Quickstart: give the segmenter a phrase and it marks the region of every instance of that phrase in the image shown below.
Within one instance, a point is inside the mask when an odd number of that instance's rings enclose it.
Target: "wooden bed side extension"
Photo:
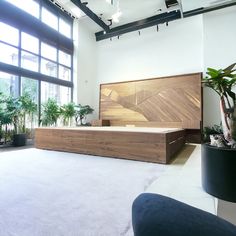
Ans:
[[[91,127],[87,128],[37,128],[35,134],[35,147],[43,149],[69,152],[102,156],[134,160],[166,164],[169,163],[176,152],[181,149],[185,142],[185,131],[182,129],[176,129],[170,130],[168,127],[167,131],[158,131],[158,127],[156,133],[152,130],[156,128],[141,128],[135,127],[131,130],[131,128],[119,127],[123,129],[118,129],[114,127]]]

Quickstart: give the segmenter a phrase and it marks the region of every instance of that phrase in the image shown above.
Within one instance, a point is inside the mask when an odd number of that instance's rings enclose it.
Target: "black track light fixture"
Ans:
[[[112,19],[108,19],[107,21],[109,22],[108,26],[111,26],[113,22],[112,23]]]
[[[177,6],[179,4],[177,0],[165,0],[166,7],[169,8],[175,6]]]

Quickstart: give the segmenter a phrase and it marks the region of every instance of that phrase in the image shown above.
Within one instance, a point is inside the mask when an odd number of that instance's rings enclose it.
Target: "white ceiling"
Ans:
[[[139,20],[162,13],[168,11],[176,9],[182,9],[183,12],[192,10],[203,7],[211,7],[228,2],[235,2],[235,0],[178,0],[179,6],[172,8],[167,10],[164,0],[113,0],[113,5],[106,1],[110,0],[85,0],[81,2],[88,2],[87,6],[107,24],[109,24],[108,19],[111,19],[113,14],[117,12],[118,8],[117,2],[119,2],[119,8],[122,13],[119,23],[113,22],[111,28],[128,23],[134,21]],[[89,21],[88,23],[94,31],[99,31],[102,29],[98,26],[82,12],[69,0],[54,0],[59,3],[63,6],[63,7],[81,20]]]

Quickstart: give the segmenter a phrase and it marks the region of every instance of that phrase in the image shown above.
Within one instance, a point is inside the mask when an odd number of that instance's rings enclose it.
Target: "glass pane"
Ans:
[[[1,22],[0,23],[0,40],[1,40],[8,43],[13,45],[18,46],[19,40],[19,31],[15,28]]]
[[[42,73],[49,76],[56,77],[57,77],[57,64],[47,60],[43,59],[41,59],[41,73]]]
[[[21,56],[21,67],[26,69],[38,72],[38,56],[32,54],[24,51],[22,51]]]
[[[63,64],[69,67],[71,67],[71,55],[59,50],[59,63]]]
[[[48,98],[52,98],[56,100],[59,105],[62,105],[67,103],[71,101],[71,89],[68,87],[58,85],[50,83],[45,82],[41,82],[41,103],[45,103],[48,99]]]
[[[39,81],[28,78],[22,77],[21,80],[21,93],[22,95],[29,94],[33,102],[34,101],[37,105],[38,103],[38,82]]]
[[[30,35],[26,33],[22,32],[21,43],[21,47],[26,50],[33,52],[37,54],[39,53],[39,39],[37,39],[37,38]]]
[[[42,56],[52,60],[57,61],[57,50],[56,48],[44,43],[41,43],[41,54]]]
[[[6,96],[13,95],[11,96],[16,96],[17,94],[18,89],[17,88],[18,78],[19,77],[14,75],[2,72],[0,72],[0,93],[1,93]]]
[[[10,3],[25,11],[30,14],[37,18],[39,18],[39,5],[36,1],[32,0],[23,0],[25,1],[19,0],[6,0]]]
[[[59,66],[59,79],[70,81],[71,79],[71,70],[66,67],[62,66]]]
[[[47,8],[42,8],[42,22],[43,22],[54,29],[58,31],[58,17],[51,12],[46,9]]]
[[[71,38],[71,25],[64,20],[60,18],[59,21],[59,32],[69,38]]]
[[[18,66],[18,49],[15,48],[10,46],[3,43],[0,43],[0,60],[1,62],[13,65]]]

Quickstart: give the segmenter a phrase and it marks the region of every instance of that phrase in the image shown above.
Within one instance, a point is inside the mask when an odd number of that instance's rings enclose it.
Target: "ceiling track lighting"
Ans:
[[[165,0],[166,7],[168,8],[173,7],[179,5],[178,1],[176,0]]]
[[[168,22],[166,22],[166,26],[168,26]]]
[[[108,26],[111,26],[113,22],[112,23],[112,19],[108,19],[107,21],[109,22]]]
[[[156,29],[158,33],[159,30],[159,26],[157,24]]]
[[[67,10],[60,4],[56,1],[54,0],[50,0],[50,2],[60,9],[60,10],[64,12],[68,15],[73,19],[78,19],[78,17],[77,17],[71,13],[71,12]]]
[[[119,6],[119,0],[117,0],[116,5],[116,13],[113,14],[112,17],[113,22],[118,23],[119,21],[120,16],[121,18],[122,13]]]
[[[106,0],[106,2],[112,5],[114,4],[114,0]]]

